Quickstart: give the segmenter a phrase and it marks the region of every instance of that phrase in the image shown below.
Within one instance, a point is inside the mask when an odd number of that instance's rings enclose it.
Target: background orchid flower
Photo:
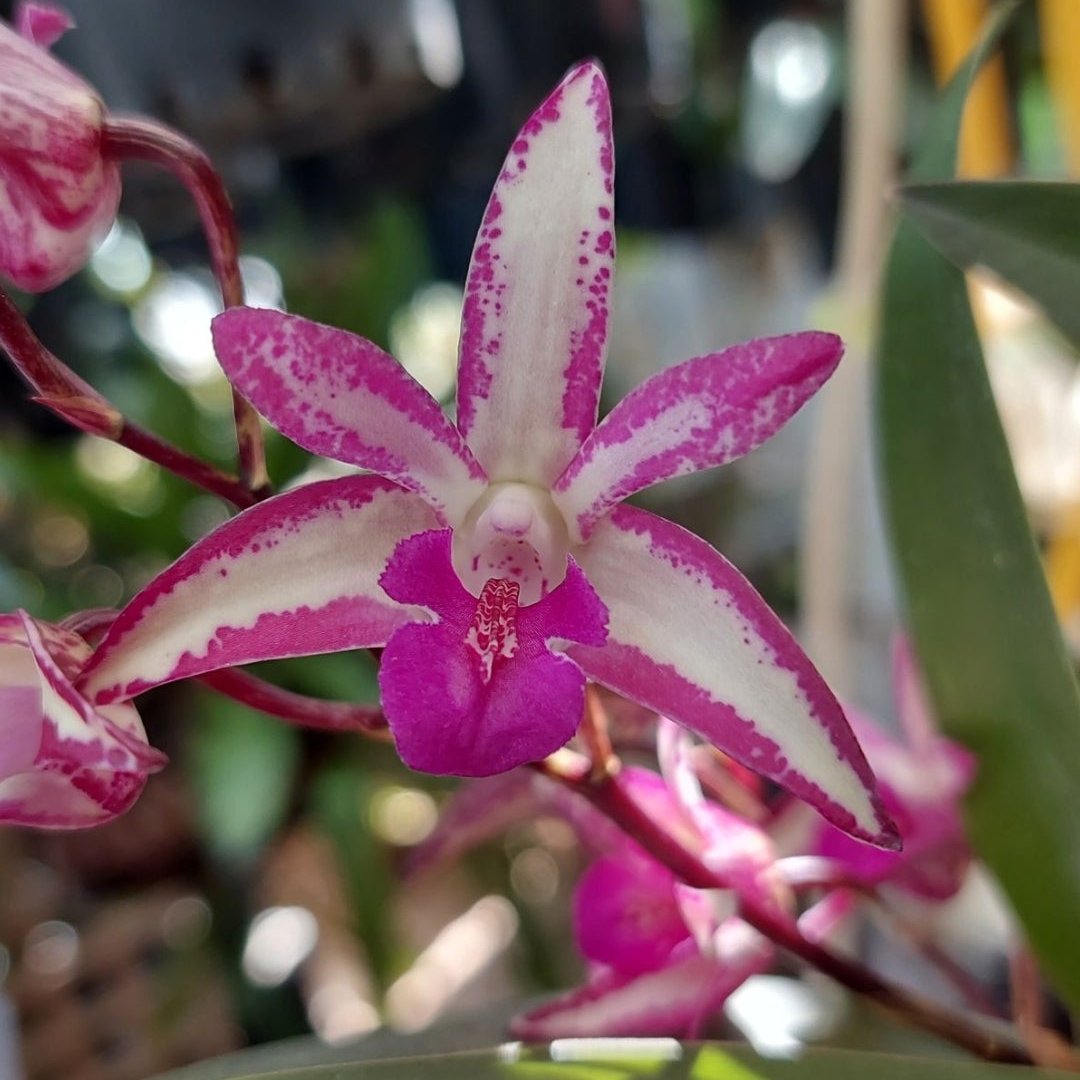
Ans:
[[[55,828],[78,828],[99,824],[126,811],[140,794],[149,773],[156,771],[165,763],[164,755],[150,747],[135,709],[126,703],[93,708],[74,688],[73,681],[90,654],[90,648],[79,636],[58,626],[37,622],[24,613],[0,615],[0,823]]]
[[[976,775],[976,760],[968,750],[939,734],[925,696],[908,641],[897,637],[893,653],[893,689],[904,740],[891,736],[867,714],[849,708],[847,714],[874,770],[885,806],[900,830],[903,851],[888,852],[851,841],[846,835],[824,823],[815,823],[816,839],[811,843],[816,853],[839,862],[855,878],[868,885],[888,883],[928,900],[947,900],[959,891],[973,857],[962,819],[961,800]]]
[[[101,153],[105,107],[93,87],[47,53],[50,45],[73,24],[64,11],[46,4],[22,3],[16,13],[16,29],[0,22],[0,273],[21,288],[39,292],[57,285],[83,267],[96,241],[106,233],[116,214],[120,196],[119,166]]]
[[[236,387],[283,433],[307,449],[379,473],[313,484],[251,508],[204,539],[142,591],[119,616],[86,672],[85,689],[97,702],[111,702],[168,681],[265,658],[384,645],[379,678],[383,707],[403,760],[415,769],[464,775],[488,775],[549,754],[569,740],[580,720],[586,676],[677,721],[809,802],[845,831],[883,844],[894,838],[867,764],[836,700],[783,625],[741,575],[704,541],[662,518],[619,503],[651,483],[731,461],[768,439],[825,381],[840,359],[841,344],[832,334],[806,333],[755,341],[687,361],[648,380],[596,425],[613,267],[613,155],[608,87],[598,66],[586,62],[571,71],[521,129],[495,185],[473,253],[464,304],[456,425],[396,361],[362,338],[276,311],[233,309],[215,319],[218,358]]]
[[[573,921],[575,943],[592,968],[585,985],[544,1004],[512,1022],[513,1033],[522,1038],[542,1039],[580,1035],[671,1035],[697,1037],[703,1025],[747,978],[770,967],[776,954],[771,943],[734,913],[740,889],[752,894],[758,903],[775,904],[777,881],[771,874],[774,855],[765,833],[715,805],[701,801],[694,816],[701,826],[688,825],[685,806],[660,775],[632,767],[621,774],[628,792],[660,823],[707,862],[721,863],[734,888],[731,895],[688,888],[626,836],[589,867],[574,890]]]

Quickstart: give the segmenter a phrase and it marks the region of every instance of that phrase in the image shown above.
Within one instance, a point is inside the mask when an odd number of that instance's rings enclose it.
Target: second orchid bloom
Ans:
[[[810,803],[845,832],[886,845],[896,838],[864,757],[837,702],[784,626],[741,575],[702,539],[659,517],[621,503],[626,497],[659,481],[732,461],[770,438],[829,377],[841,357],[841,342],[830,334],[809,333],[759,340],[688,361],[649,379],[596,424],[614,264],[612,139],[608,88],[600,68],[589,62],[574,68],[522,128],[499,175],[473,252],[462,326],[456,425],[395,360],[365,339],[272,310],[232,309],[214,320],[216,352],[232,382],[282,433],[309,450],[371,471],[302,487],[251,508],[204,539],[144,589],[120,614],[84,674],[81,688],[94,703],[123,700],[159,684],[254,660],[380,646],[382,705],[402,759],[414,769],[481,776],[543,758],[570,740],[580,720],[587,677],[664,714]]]

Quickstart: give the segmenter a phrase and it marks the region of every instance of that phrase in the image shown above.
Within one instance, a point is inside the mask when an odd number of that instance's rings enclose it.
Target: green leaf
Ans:
[[[961,272],[932,247],[910,223],[901,222],[886,264],[877,375],[877,429],[885,504],[909,620],[939,719],[946,732],[972,748],[979,758],[978,777],[966,807],[973,843],[1003,884],[1047,973],[1074,1007],[1080,1007],[1080,938],[1075,917],[1080,903],[1080,697],[1053,610],[992,396]],[[988,47],[985,41],[942,100],[927,153],[918,157],[923,179],[952,161],[963,96],[956,89],[967,84]],[[1000,17],[990,33],[1001,33]]]
[[[190,750],[190,773],[195,793],[197,819],[209,850],[222,862],[246,862],[254,858],[284,819],[298,762],[299,740],[297,730],[230,700],[198,690],[198,718]]]
[[[1049,318],[1076,344],[1080,346],[1080,234],[1080,185],[1060,182],[1002,181],[922,184],[907,186],[903,192],[903,210],[938,249],[959,267],[985,266],[1042,306]]]
[[[498,1050],[361,1061],[363,1042],[353,1049],[354,1061],[347,1063],[348,1048],[312,1048],[326,1064],[276,1071],[268,1056],[272,1046],[247,1054],[232,1055],[226,1062],[209,1062],[172,1072],[159,1080],[261,1080],[423,1080],[633,1080],[651,1076],[659,1080],[867,1080],[1045,1080],[1064,1080],[1074,1074],[966,1061],[951,1061],[810,1048],[796,1061],[760,1058],[746,1047],[715,1044],[682,1045],[662,1039],[667,1052],[657,1053],[655,1040],[644,1040],[635,1053],[635,1040],[602,1040],[612,1046],[606,1052],[593,1040],[564,1040],[550,1050],[543,1048],[519,1048],[514,1043]],[[256,1060],[267,1071],[253,1073],[243,1063]],[[581,1043],[580,1056],[575,1052],[575,1043]]]

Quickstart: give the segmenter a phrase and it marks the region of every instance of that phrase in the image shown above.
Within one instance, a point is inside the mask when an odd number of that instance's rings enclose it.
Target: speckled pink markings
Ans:
[[[438,525],[436,516],[418,497],[379,477],[360,476],[311,484],[256,505],[199,542],[124,609],[97,650],[85,674],[82,690],[99,703],[125,698],[162,683],[254,660],[384,645],[396,628],[418,614],[389,600],[376,580],[401,538]]]
[[[213,319],[214,346],[226,374],[275,427],[310,451],[373,470],[420,494],[448,521],[457,522],[485,488],[486,475],[439,404],[391,357],[363,338],[274,310],[233,308]]]
[[[662,480],[721,465],[741,457],[772,437],[833,373],[843,351],[839,338],[830,334],[810,332],[752,341],[711,355],[694,359],[656,374],[624,398],[589,437],[554,487],[556,503],[582,539],[597,521],[628,496]]]
[[[602,521],[580,555],[585,571],[611,613],[608,642],[602,649],[573,647],[570,651],[590,677],[672,718],[760,774],[770,778],[807,801],[846,832],[883,843],[895,839],[895,832],[873,788],[873,776],[837,701],[784,626],[742,576],[702,539],[663,519],[624,504]]]
[[[478,236],[467,281],[463,316],[458,393],[458,424],[491,480],[516,480],[548,486],[563,469],[594,425],[605,353],[614,252],[611,221],[613,168],[609,98],[603,76],[593,63],[575,67],[520,130],[500,173]],[[526,447],[519,435],[523,429],[536,434]]]

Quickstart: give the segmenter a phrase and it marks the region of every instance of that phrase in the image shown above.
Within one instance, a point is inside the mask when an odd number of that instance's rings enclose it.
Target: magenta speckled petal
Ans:
[[[79,828],[99,824],[126,811],[142,791],[147,775],[161,768],[167,759],[148,744],[139,718],[130,704],[96,710],[76,691],[50,648],[59,641],[61,654],[89,655],[89,650],[78,638],[22,614],[3,617],[4,631],[0,652],[6,686],[2,692],[4,709],[18,709],[16,715],[6,712],[0,727],[6,743],[0,758],[0,822],[48,828]],[[21,633],[13,625],[18,617]]]
[[[685,946],[667,967],[634,977],[604,969],[584,987],[557,998],[510,1023],[514,1036],[531,1041],[588,1036],[664,1036],[685,1037],[696,1034],[702,1021],[717,1011],[735,990],[752,975],[768,969],[775,955],[771,944],[741,921],[730,919],[717,934],[718,956],[713,959]]]
[[[832,374],[843,352],[841,341],[832,334],[809,332],[753,341],[689,361],[654,375],[621,401],[589,437],[554,487],[555,501],[580,537],[588,536],[596,521],[629,495],[660,481],[719,465],[741,457],[774,435]]]
[[[74,20],[66,10],[57,5],[26,1],[18,4],[14,17],[14,23],[16,30],[21,36],[42,48],[49,48],[65,33],[74,27]]]
[[[634,975],[660,968],[666,964],[676,946],[689,939],[690,932],[682,917],[675,893],[675,880],[672,874],[654,860],[638,857],[609,857],[596,860],[580,879],[575,890],[573,906],[573,926],[577,947],[588,960],[606,965],[621,973]]]
[[[568,650],[591,678],[677,721],[752,769],[786,787],[846,831],[887,846],[895,843],[895,832],[875,791],[873,775],[835,698],[781,622],[746,580],[706,542],[670,522],[629,506],[621,506],[599,523],[590,542],[579,550],[583,568],[610,612],[609,642],[602,648],[574,646]]]
[[[416,535],[400,543],[380,580],[388,595],[402,603],[422,603],[440,619],[433,625],[415,623],[401,628],[392,636],[381,658],[379,677],[382,705],[402,759],[415,770],[447,775],[486,776],[547,756],[565,744],[576,731],[584,706],[584,677],[575,662],[551,650],[552,644],[566,640],[603,642],[607,612],[576,564],[570,563],[565,581],[538,603],[515,610],[511,647],[493,658],[487,671],[469,637],[478,614],[478,601],[460,583],[452,567],[450,529]]]
[[[0,273],[25,290],[40,292],[53,287],[79,270],[115,218],[120,196],[120,181],[117,163],[104,159],[101,152],[104,108],[94,89],[33,41],[0,22]],[[29,14],[24,25],[28,34],[47,38],[51,32],[44,17]]]
[[[417,617],[416,612],[389,600],[378,584],[379,575],[400,539],[436,525],[435,514],[419,497],[375,476],[357,476],[309,484],[254,506],[212,532],[145,587],[120,613],[88,666],[83,689],[97,702],[126,699],[159,684],[221,668],[266,659],[330,652],[384,644],[400,625]]]
[[[614,266],[613,157],[609,95],[604,75],[594,62],[576,66],[528,120],[513,143],[489,202],[472,256],[464,303],[458,384],[458,423],[477,457],[493,480],[521,480],[547,488],[560,475],[595,424],[607,339],[609,294]]]
[[[447,521],[455,525],[485,488],[486,476],[439,404],[393,358],[362,337],[278,311],[236,307],[214,318],[212,326],[215,351],[228,378],[279,431],[309,451],[369,469],[421,495]]]

